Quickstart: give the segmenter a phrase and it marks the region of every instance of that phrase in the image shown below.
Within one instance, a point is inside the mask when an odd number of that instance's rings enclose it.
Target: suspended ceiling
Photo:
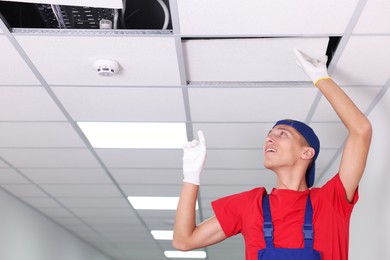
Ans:
[[[295,118],[309,123],[317,132],[323,146],[317,164],[317,185],[321,185],[334,174],[332,162],[337,161],[342,144],[347,134],[337,116],[301,70],[296,66],[292,50],[299,48],[313,55],[326,54],[330,37],[340,37],[340,41],[329,65],[329,73],[342,86],[363,112],[368,115],[384,102],[390,102],[388,94],[390,71],[390,43],[389,2],[382,0],[311,1],[301,0],[287,3],[283,1],[183,0],[170,0],[169,4],[173,30],[120,30],[106,31],[92,30],[28,29],[7,27],[7,21],[0,21],[0,76],[0,187],[33,207],[114,259],[166,259],[163,252],[172,249],[170,241],[157,241],[150,235],[151,230],[171,230],[175,211],[134,210],[126,200],[126,196],[179,196],[182,181],[180,149],[93,149],[76,123],[79,121],[126,122],[186,122],[188,140],[201,128],[207,137],[208,154],[199,197],[198,222],[212,216],[211,201],[222,196],[250,189],[257,186],[265,186],[270,190],[274,182],[274,175],[263,168],[261,151],[265,135],[276,120],[283,118]],[[243,239],[238,236],[217,245],[206,249],[208,260],[229,259],[244,259]],[[97,76],[92,63],[98,58],[110,58],[120,63],[120,72],[112,77]]]

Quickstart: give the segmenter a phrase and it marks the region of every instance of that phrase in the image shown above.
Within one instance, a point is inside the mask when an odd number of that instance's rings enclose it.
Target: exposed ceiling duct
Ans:
[[[172,27],[170,20],[169,8],[169,4],[167,0],[129,0],[123,2],[123,8],[115,8],[117,5],[111,8],[106,7],[86,6],[69,5],[54,3],[42,3],[43,1],[39,3],[6,1],[0,1],[0,13],[10,28],[26,28],[81,29],[99,29],[99,21],[103,19],[112,21],[115,29],[131,29],[142,30],[171,29]]]

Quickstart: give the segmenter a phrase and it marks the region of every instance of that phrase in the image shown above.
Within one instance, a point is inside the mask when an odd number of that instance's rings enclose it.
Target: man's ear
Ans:
[[[301,155],[301,158],[304,159],[309,159],[309,160],[313,158],[315,154],[315,152],[314,148],[310,147],[304,147],[303,151]]]

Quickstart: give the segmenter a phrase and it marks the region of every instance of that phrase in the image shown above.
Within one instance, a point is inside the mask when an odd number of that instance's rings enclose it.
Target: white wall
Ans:
[[[373,137],[368,160],[365,172],[359,186],[359,200],[355,207],[351,217],[349,259],[354,260],[381,259],[390,259],[390,166],[390,121],[389,117],[390,111],[390,91],[389,89],[373,111],[368,115],[373,128]],[[321,181],[320,186],[338,171],[340,156],[335,164],[327,171],[327,175]]]
[[[353,214],[350,245],[351,246],[350,259],[358,260],[373,259],[390,259],[390,241],[389,237],[390,231],[390,132],[390,121],[389,117],[390,111],[390,89],[371,113],[369,117],[373,127],[373,137],[368,162],[364,176],[360,186],[360,200],[357,205]]]
[[[90,246],[61,227],[19,201],[15,199],[0,189],[0,259],[3,260],[94,260],[107,260],[110,259],[102,255]]]

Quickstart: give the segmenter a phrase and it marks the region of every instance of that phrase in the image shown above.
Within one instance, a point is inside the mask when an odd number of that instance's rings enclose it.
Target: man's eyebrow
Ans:
[[[288,132],[292,134],[292,131],[290,129],[280,126],[282,127],[278,127],[275,129],[280,130],[282,130]],[[271,128],[270,133],[272,130]]]

